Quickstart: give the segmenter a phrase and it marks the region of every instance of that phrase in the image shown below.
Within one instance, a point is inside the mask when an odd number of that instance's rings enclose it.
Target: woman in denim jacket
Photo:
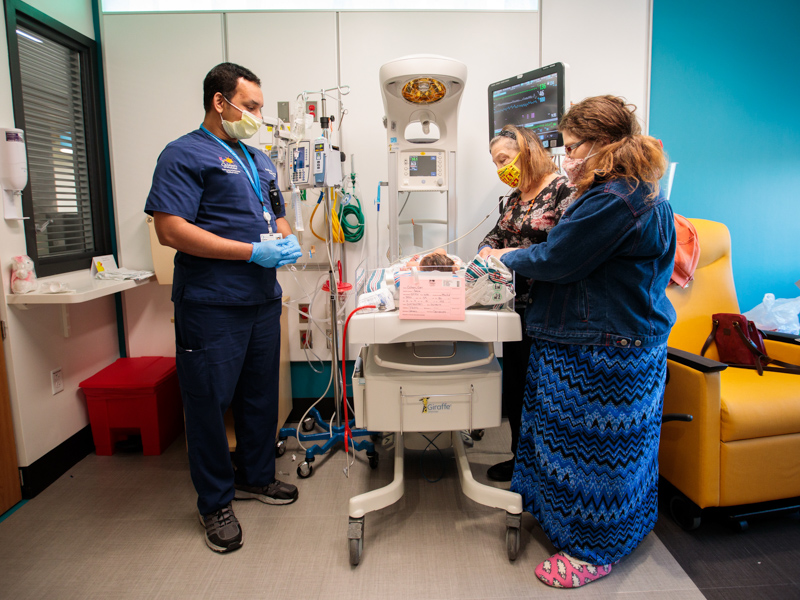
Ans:
[[[631,105],[613,96],[591,97],[572,107],[559,124],[567,154],[563,166],[578,195],[543,242],[524,249],[492,250],[510,268],[533,281],[526,310],[526,330],[533,339],[527,374],[521,430],[511,489],[522,494],[526,510],[534,515],[558,552],[535,568],[537,578],[554,587],[578,587],[609,574],[613,565],[632,552],[653,527],[657,517],[658,448],[666,368],[666,342],[676,314],[665,294],[672,271],[676,244],[672,210],[657,185],[668,163],[658,140],[642,135]]]

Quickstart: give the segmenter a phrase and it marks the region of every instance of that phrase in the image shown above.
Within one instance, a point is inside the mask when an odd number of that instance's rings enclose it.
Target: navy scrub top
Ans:
[[[264,204],[270,216],[269,224],[263,217],[264,209],[248,177],[234,153],[199,128],[168,144],[159,156],[145,208],[145,213],[162,212],[178,216],[197,226],[221,237],[248,243],[258,242],[262,233],[277,232],[276,219],[285,215],[283,198],[279,191],[280,209],[276,215],[269,200],[270,181],[278,188],[276,167],[265,153],[245,146],[257,168]],[[255,305],[280,297],[282,293],[276,278],[276,269],[263,267],[246,261],[226,260],[196,257],[179,251],[176,255],[172,294],[173,302],[186,300],[210,304],[224,304]],[[246,169],[250,167],[247,160],[242,160]]]

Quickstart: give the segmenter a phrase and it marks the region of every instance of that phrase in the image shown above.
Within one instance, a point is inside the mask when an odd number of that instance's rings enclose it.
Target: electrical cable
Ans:
[[[405,201],[403,205],[398,213],[398,217],[401,215],[409,201],[411,192],[407,192],[407,196]]]
[[[440,248],[448,246],[455,243],[471,234],[474,231],[493,214],[495,208],[501,204],[505,200],[516,190],[512,188],[505,196],[501,197],[499,201],[485,217],[466,233],[453,240],[447,242],[441,245],[425,250],[419,252],[420,255],[426,254]]]
[[[336,198],[334,194],[333,204],[331,208],[331,225],[332,241],[338,243],[343,243],[345,239],[336,210]],[[324,242],[329,241],[315,233],[313,226],[313,222],[314,216],[321,202],[325,192],[321,192],[318,200],[312,212],[309,222],[312,234],[318,239]]]
[[[425,434],[421,433],[420,434],[428,443],[420,456],[420,467],[423,477],[430,483],[435,483],[442,479],[445,473],[444,456],[441,450],[434,442],[442,432],[440,432],[432,439],[428,438]],[[435,479],[429,479],[425,472],[425,462],[424,460],[425,454],[432,445],[438,453],[440,470],[439,476]]]

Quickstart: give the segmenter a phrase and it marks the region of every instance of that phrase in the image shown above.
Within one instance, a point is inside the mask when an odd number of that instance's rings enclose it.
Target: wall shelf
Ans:
[[[86,302],[102,297],[131,289],[148,283],[153,280],[153,277],[138,282],[131,280],[116,281],[112,280],[98,280],[93,278],[90,269],[54,276],[38,278],[39,283],[66,283],[75,292],[55,293],[32,292],[25,294],[6,294],[6,303],[11,305],[54,304],[73,304]]]
[[[70,337],[71,328],[68,309],[69,305],[86,302],[144,285],[153,280],[153,276],[141,281],[125,280],[121,281],[109,280],[98,280],[93,277],[90,269],[54,276],[38,278],[39,283],[65,283],[75,292],[55,293],[32,292],[25,294],[6,294],[6,301],[8,305],[15,305],[21,310],[26,310],[32,305],[58,305],[61,309],[62,336],[66,338]]]

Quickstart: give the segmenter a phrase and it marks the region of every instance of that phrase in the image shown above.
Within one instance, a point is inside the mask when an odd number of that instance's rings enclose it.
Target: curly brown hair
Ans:
[[[566,132],[583,141],[604,144],[591,159],[591,166],[580,179],[574,182],[578,195],[582,194],[594,183],[596,175],[604,179],[624,178],[630,180],[634,188],[641,182],[649,184],[652,190],[648,197],[655,197],[659,190],[659,181],[666,171],[668,160],[658,139],[641,134],[641,128],[634,114],[636,107],[619,97],[607,95],[587,98],[570,108],[559,123],[559,131]]]
[[[534,188],[541,182],[544,177],[552,173],[556,173],[558,169],[542,146],[538,137],[529,130],[511,125],[507,125],[502,128],[501,132],[490,141],[490,152],[494,145],[503,139],[508,139],[520,154],[516,164],[520,171],[520,179],[518,188],[524,192]]]

